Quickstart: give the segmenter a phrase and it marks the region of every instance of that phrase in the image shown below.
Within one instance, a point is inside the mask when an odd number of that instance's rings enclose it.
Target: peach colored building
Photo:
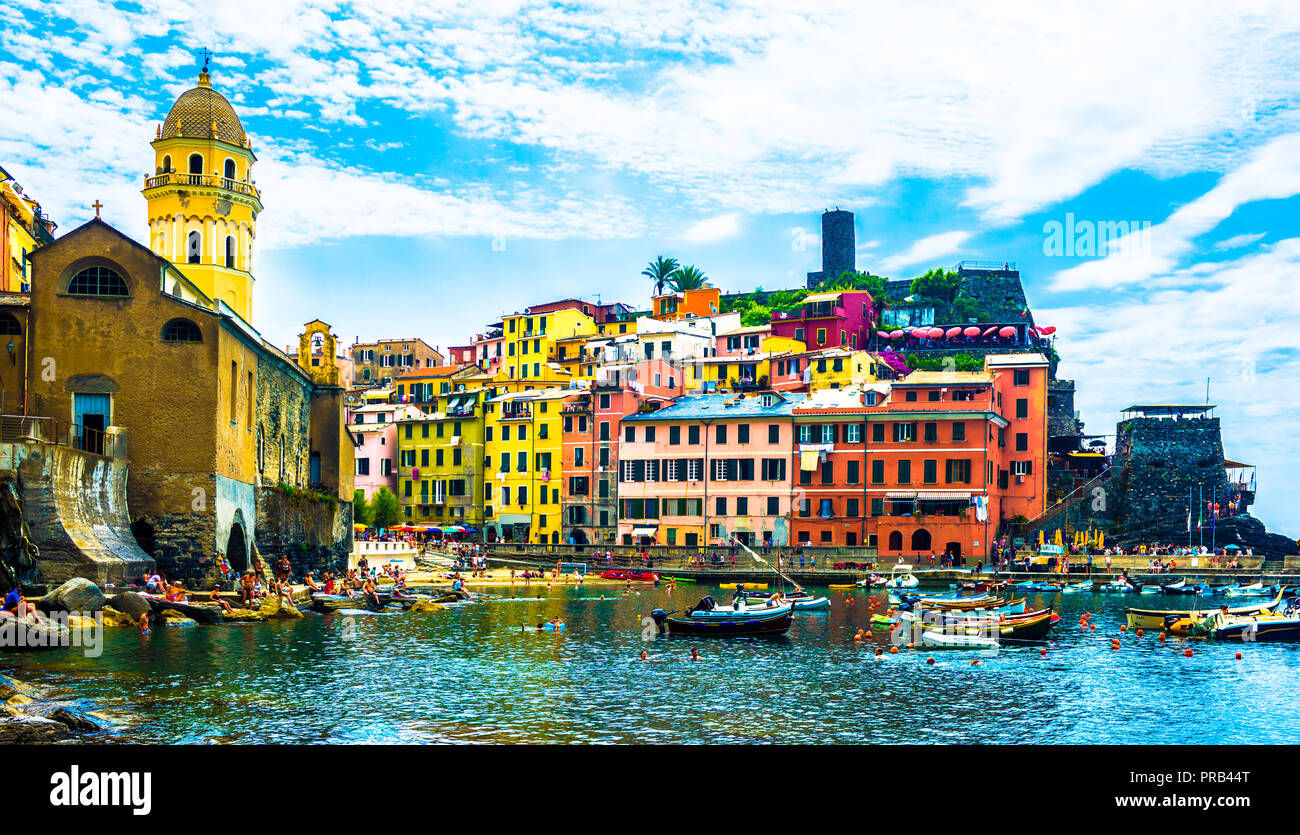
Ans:
[[[684,396],[657,411],[633,413],[623,420],[619,445],[619,541],[630,544],[654,544],[702,547],[726,544],[732,536],[748,543],[787,544],[792,483],[789,463],[793,441],[791,413],[807,396],[800,393],[764,392],[748,396],[708,394]]]

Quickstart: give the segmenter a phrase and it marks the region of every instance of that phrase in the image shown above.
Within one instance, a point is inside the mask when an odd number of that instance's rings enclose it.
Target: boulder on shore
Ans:
[[[126,591],[118,594],[109,600],[108,605],[119,612],[138,620],[141,615],[150,612],[151,608],[147,599],[138,593],[130,591]]]
[[[0,617],[0,649],[12,650],[35,649],[54,649],[71,645],[71,631],[64,626],[44,620],[18,619],[9,616]]]
[[[172,626],[197,625],[197,621],[189,617],[183,612],[173,609],[165,609],[157,613],[156,621],[163,625]]]
[[[266,619],[260,611],[242,608],[238,608],[222,614],[224,622],[258,622]]]
[[[72,732],[69,726],[51,719],[29,715],[19,715],[0,720],[0,744],[26,744],[56,742],[69,736]]]
[[[89,719],[66,708],[60,707],[50,712],[46,718],[56,721],[75,731],[82,732],[96,732],[101,730],[100,726]]]
[[[102,610],[103,624],[105,628],[113,628],[138,627],[139,620],[110,606]]]
[[[92,612],[103,608],[108,600],[96,584],[84,578],[73,578],[34,602],[35,606],[42,611],[47,612],[61,611]]]
[[[303,614],[297,607],[285,600],[282,596],[278,595],[268,595],[264,598],[258,611],[265,619],[293,619],[302,618]]]
[[[416,614],[444,610],[446,607],[436,602],[426,599],[420,599],[411,604],[408,610],[409,613]]]

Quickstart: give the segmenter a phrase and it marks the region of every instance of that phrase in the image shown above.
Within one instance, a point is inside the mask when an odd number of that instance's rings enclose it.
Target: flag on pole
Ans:
[[[1190,508],[1188,508],[1186,519],[1186,531],[1189,532],[1191,531],[1191,517]]]

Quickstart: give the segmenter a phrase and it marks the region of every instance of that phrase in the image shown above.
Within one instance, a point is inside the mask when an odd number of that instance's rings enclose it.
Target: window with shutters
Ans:
[[[900,484],[911,484],[911,461],[904,459],[897,462],[897,482]]]
[[[862,437],[862,426],[859,424],[846,424],[844,442],[850,444],[856,444],[861,443]]]
[[[937,483],[937,459],[925,459],[923,462],[923,483],[928,484],[932,484]]]
[[[679,462],[675,459],[666,460],[666,481],[679,481]]]
[[[701,470],[702,466],[702,459],[689,459],[687,463],[687,480],[693,482],[700,481]]]

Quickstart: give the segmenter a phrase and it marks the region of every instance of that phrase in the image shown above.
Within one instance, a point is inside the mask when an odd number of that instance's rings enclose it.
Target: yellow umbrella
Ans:
[[[1045,535],[1044,530],[1040,529],[1038,533],[1038,540],[1040,548],[1045,544]]]
[[[362,523],[354,523],[354,530],[358,531],[367,529],[368,526]]]
[[[1104,548],[1104,532],[1099,530],[1097,534],[1097,548]]]
[[[1054,543],[1059,546],[1063,544],[1062,534],[1061,529],[1057,528],[1055,532],[1054,539]]]

